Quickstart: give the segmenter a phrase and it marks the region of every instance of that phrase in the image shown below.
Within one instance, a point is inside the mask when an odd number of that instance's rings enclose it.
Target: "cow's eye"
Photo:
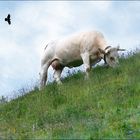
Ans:
[[[110,57],[110,60],[113,61],[116,59],[114,57]]]

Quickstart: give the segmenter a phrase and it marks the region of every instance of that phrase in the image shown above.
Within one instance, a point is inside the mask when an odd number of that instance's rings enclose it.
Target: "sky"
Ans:
[[[0,96],[12,97],[15,93],[23,88],[30,88],[39,81],[40,61],[42,54],[44,48],[49,41],[58,39],[77,32],[92,30],[96,30],[103,33],[108,43],[108,45],[117,46],[118,44],[127,51],[133,51],[137,48],[140,48],[140,3],[139,1],[0,1]],[[4,21],[4,18],[10,13],[11,15],[11,25]],[[53,71],[50,67],[49,72],[49,78],[51,82]],[[64,69],[66,70],[61,75],[65,76],[65,72],[69,69]]]

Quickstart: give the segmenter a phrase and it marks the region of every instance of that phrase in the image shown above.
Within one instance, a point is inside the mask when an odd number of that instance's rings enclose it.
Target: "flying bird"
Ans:
[[[5,17],[5,21],[7,21],[9,25],[11,24],[11,20],[10,17],[11,17],[9,13],[6,19]]]

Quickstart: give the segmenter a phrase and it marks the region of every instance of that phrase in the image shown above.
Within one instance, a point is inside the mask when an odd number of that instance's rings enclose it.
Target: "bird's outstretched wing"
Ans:
[[[11,24],[11,20],[9,19],[8,18],[8,23]]]
[[[10,14],[8,14],[7,19],[10,19]]]
[[[5,17],[5,21],[7,21],[9,25],[11,24],[11,20],[10,17],[11,17],[9,13],[6,19]]]

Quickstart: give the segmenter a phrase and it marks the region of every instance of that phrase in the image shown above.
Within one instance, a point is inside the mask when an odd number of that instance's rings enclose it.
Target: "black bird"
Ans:
[[[5,21],[7,21],[10,26],[11,22],[10,15],[9,13],[6,19],[5,17]]]

